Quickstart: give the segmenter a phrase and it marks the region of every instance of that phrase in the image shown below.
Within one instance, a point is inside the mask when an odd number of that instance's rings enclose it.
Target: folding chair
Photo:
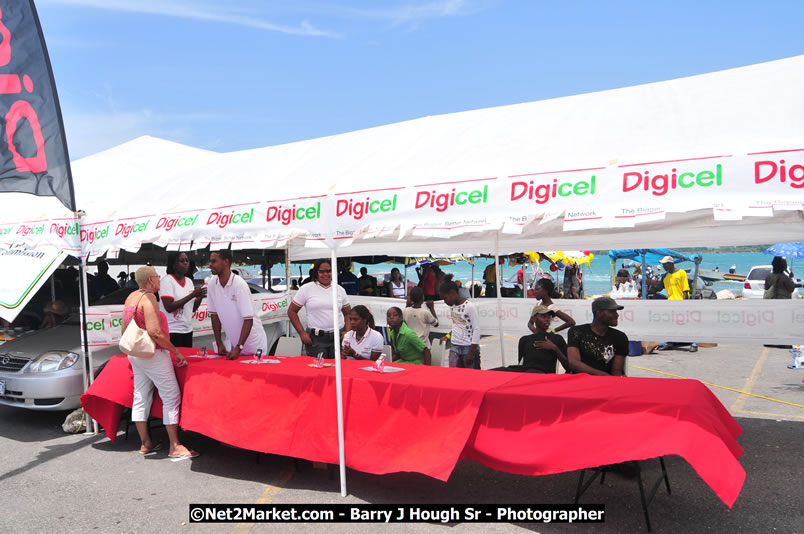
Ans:
[[[646,495],[646,493],[642,478],[642,463],[649,460],[629,462],[634,465],[636,472],[636,477],[640,495],[640,500],[648,532],[652,532],[648,508],[655,496],[660,484],[664,481],[668,494],[671,494],[671,489],[663,456],[658,458],[661,469],[661,474],[653,483]],[[594,472],[592,476],[584,485],[584,479],[586,468],[581,470],[575,497],[574,504],[578,504],[580,498],[599,475],[601,477],[600,481],[601,485],[604,483],[606,472],[615,466],[608,465],[590,469]]]
[[[382,352],[385,356],[385,361],[388,362],[392,362],[393,360],[393,353],[391,345],[384,345],[382,351]]]
[[[431,349],[431,366],[443,367],[443,363],[444,345],[437,340],[432,343]]]
[[[295,337],[282,336],[278,340],[274,354],[284,356],[298,356],[302,354],[302,343],[300,338]]]

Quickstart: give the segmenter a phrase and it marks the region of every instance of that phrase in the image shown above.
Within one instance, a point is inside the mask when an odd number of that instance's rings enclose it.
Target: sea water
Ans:
[[[730,266],[735,265],[737,274],[747,275],[752,267],[758,265],[770,265],[773,256],[759,252],[702,253],[701,269],[714,270],[717,266],[721,273],[728,273]],[[589,266],[584,266],[584,289],[587,296],[609,293],[612,285],[612,266],[607,254],[596,255]],[[464,262],[454,264],[441,266],[444,273],[453,274],[453,280],[460,280],[464,285],[472,281],[472,265]],[[370,274],[389,273],[393,267],[399,268],[404,277],[405,270],[402,265],[386,263],[371,265],[364,265],[354,262],[353,271],[359,276],[360,267],[365,266]],[[713,283],[714,292],[727,289],[738,295],[742,294],[743,282],[723,282]],[[493,258],[476,258],[474,268],[474,280],[482,283],[482,277],[485,267],[493,262]],[[503,280],[515,282],[516,273],[520,266],[506,263],[502,266]],[[796,277],[801,277],[804,273],[804,260],[787,260]],[[272,267],[272,276],[284,276],[285,272],[284,266],[280,264]],[[414,267],[409,267],[407,273],[409,281],[418,283],[418,276]],[[549,271],[549,263],[542,261],[539,266],[542,272],[553,275],[556,280],[556,273]],[[694,268],[693,262],[682,262],[676,265],[681,269]],[[292,275],[299,276],[299,265],[294,265]],[[303,265],[302,273],[306,278],[309,265]],[[558,281],[563,283],[563,272],[559,271]],[[617,270],[624,261],[619,260],[617,264]]]

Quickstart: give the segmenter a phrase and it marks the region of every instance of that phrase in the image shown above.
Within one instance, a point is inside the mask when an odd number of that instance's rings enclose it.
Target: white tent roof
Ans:
[[[256,248],[290,245],[294,258],[326,255],[320,247],[343,246],[347,255],[394,253],[394,244],[402,237],[406,254],[487,252],[499,231],[501,250],[724,245],[792,241],[801,237],[804,175],[804,55],[779,61],[664,82],[537,102],[431,117],[297,143],[218,155],[173,144],[170,150],[142,149],[148,143],[165,148],[167,142],[143,138],[75,163],[78,205],[87,211],[89,222],[113,221],[106,237],[98,237],[90,247],[95,253],[148,241],[185,248],[188,244]],[[116,191],[108,192],[107,173],[115,173]],[[145,226],[129,233],[124,226]]]

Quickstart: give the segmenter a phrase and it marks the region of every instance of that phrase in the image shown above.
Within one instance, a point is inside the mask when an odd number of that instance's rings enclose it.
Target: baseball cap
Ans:
[[[673,263],[674,265],[674,258],[670,256],[666,256],[662,258],[660,262],[662,264],[669,263]]]
[[[536,305],[532,310],[531,315],[531,317],[542,314],[549,314],[554,315],[554,313],[552,309],[551,311],[548,307],[540,305]]]
[[[621,310],[625,307],[617,304],[615,300],[610,297],[604,296],[603,297],[599,297],[592,302],[592,309],[593,313],[602,310]]]

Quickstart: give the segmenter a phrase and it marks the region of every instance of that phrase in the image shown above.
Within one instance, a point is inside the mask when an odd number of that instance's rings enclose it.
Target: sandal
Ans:
[[[154,442],[150,448],[144,451],[140,448],[139,454],[144,455],[152,453],[161,449],[162,447],[162,443],[160,442]]]
[[[188,450],[188,452],[186,453],[168,455],[168,458],[175,459],[191,459],[200,456],[200,455],[201,454],[196,451]]]

